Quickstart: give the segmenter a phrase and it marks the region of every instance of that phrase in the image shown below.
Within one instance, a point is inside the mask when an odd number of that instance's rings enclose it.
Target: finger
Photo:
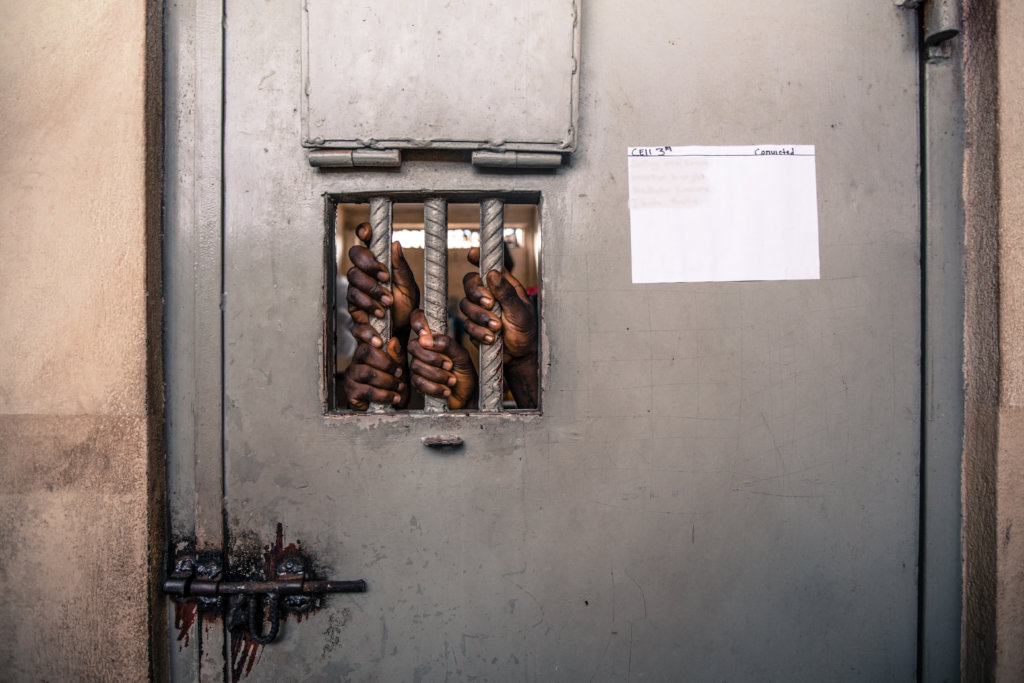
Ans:
[[[460,309],[467,319],[467,322],[472,322],[482,327],[487,328],[495,332],[501,329],[501,323],[497,316],[493,313],[472,303],[469,299],[464,298],[460,303]]]
[[[358,268],[354,267],[347,272],[347,276],[349,280],[349,291],[357,290],[378,301],[385,306],[390,306],[393,302],[393,298],[390,290],[378,280]]]
[[[394,301],[390,291],[379,282],[366,273],[353,266],[348,269],[348,292],[347,297],[350,302],[356,303],[360,301],[368,300],[377,307],[390,306]],[[365,295],[359,298],[359,294]]]
[[[354,407],[364,405],[369,403],[396,404],[401,400],[400,394],[395,392],[377,388],[372,386],[353,381],[346,383],[346,395],[350,403]],[[355,409],[365,410],[365,407],[360,408]]]
[[[475,266],[479,266],[479,257],[480,251],[478,247],[471,247],[467,255],[467,258],[470,263]]]
[[[524,301],[528,301],[530,298],[524,286],[520,282],[512,273],[506,270],[503,274],[504,279],[510,283],[514,288],[518,297]]]
[[[372,315],[381,319],[384,315],[384,310],[379,303],[368,296],[365,292],[354,287],[350,287],[346,296],[350,310],[354,308],[362,311],[367,315]]]
[[[523,299],[528,299],[525,292],[520,285],[519,290],[509,281],[514,279],[509,273],[504,277],[497,270],[493,270],[487,273],[487,283],[496,298],[503,307],[512,306],[521,303]],[[523,292],[523,298],[519,298],[519,291]]]
[[[414,275],[404,256],[404,250],[399,242],[392,242],[391,246],[392,260],[392,274],[396,284],[406,289],[418,288]]]
[[[396,376],[401,376],[402,372],[402,367],[405,363],[405,355],[402,349],[401,342],[393,336],[387,347],[387,355],[397,367],[396,372]]]
[[[420,346],[427,348],[432,348],[433,342],[433,338],[424,312],[420,309],[415,309],[410,316],[410,326]]]
[[[493,332],[486,327],[478,325],[468,319],[465,324],[466,326],[466,331],[474,342],[479,345],[481,343],[488,344],[493,343],[495,337]]]
[[[477,303],[485,308],[490,309],[493,305],[492,293],[483,282],[477,272],[470,272],[465,275],[463,281],[463,285],[466,297],[475,303]]]
[[[452,369],[452,363],[450,359],[444,355],[423,347],[418,340],[413,339],[409,345],[409,353],[412,357],[432,366],[440,368],[446,371]],[[439,337],[436,339],[441,339],[444,337]]]
[[[469,355],[463,346],[455,341],[452,337],[445,335],[435,335],[433,339],[434,344],[431,350],[455,366],[460,365],[461,356],[465,356],[468,361]],[[446,370],[451,369],[449,366],[442,365]]]
[[[410,315],[410,328],[419,336],[423,334],[430,334],[429,325],[425,313],[422,309],[415,309]]]
[[[436,384],[450,387],[455,385],[456,379],[452,374],[440,368],[422,361],[414,357],[410,364],[411,380],[415,386],[417,377],[421,378]]]
[[[397,378],[402,376],[402,363],[391,356],[391,347],[398,341],[393,338],[387,351],[364,344],[359,344],[353,357],[353,365],[366,365],[391,375]]]
[[[349,280],[349,288],[356,288],[375,299],[380,300],[387,305],[391,305],[391,292],[387,286],[383,284],[380,279],[358,267],[354,266],[348,270],[346,274]]]
[[[382,263],[377,260],[369,249],[363,246],[356,245],[350,248],[349,253],[349,257],[354,266],[363,271],[372,277],[382,282],[388,281],[389,277],[387,270]]]
[[[368,245],[370,244],[370,240],[374,237],[374,227],[369,223],[360,223],[355,226],[355,235],[363,244]]]
[[[377,348],[383,348],[383,343],[382,339],[370,325],[366,323],[358,323],[353,325],[351,331],[353,336],[359,341]]]
[[[451,395],[451,390],[443,384],[438,384],[430,381],[420,376],[413,376],[412,382],[412,386],[423,394],[433,396],[440,396],[447,397]]]
[[[354,323],[359,324],[369,324],[369,316],[365,311],[350,303],[347,307],[350,315],[352,318]]]
[[[395,374],[382,370],[367,363],[354,363],[346,370],[346,376],[354,382],[369,385],[379,389],[399,391],[403,388],[402,383]]]

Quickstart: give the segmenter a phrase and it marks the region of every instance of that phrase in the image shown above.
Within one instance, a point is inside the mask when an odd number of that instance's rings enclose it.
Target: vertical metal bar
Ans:
[[[447,301],[448,293],[447,234],[448,230],[447,211],[447,201],[439,198],[432,198],[424,200],[424,223],[425,241],[424,264],[424,310],[431,333],[446,335],[448,331]],[[425,396],[425,412],[437,413],[447,411],[448,401],[443,397]]]
[[[488,198],[481,201],[480,248],[480,278],[486,278],[486,274],[492,270],[504,273],[504,250],[503,246],[504,218],[504,203],[502,199]],[[502,366],[503,348],[501,333],[495,333],[495,341],[489,345],[480,345],[480,358],[479,407],[481,412],[500,412],[503,390],[503,370]],[[500,318],[501,312],[500,305],[495,301],[493,310]]]
[[[371,236],[370,249],[375,258],[384,265],[390,275],[392,271],[391,256],[392,226],[392,201],[386,197],[374,197],[370,199],[370,210]],[[371,318],[371,324],[377,334],[384,342],[386,348],[392,336],[391,325],[391,311],[386,308],[384,318]],[[393,406],[379,403],[370,403],[370,410],[374,412],[389,412],[393,410]]]
[[[961,634],[963,594],[961,515],[962,459],[964,451],[964,260],[964,95],[962,76],[963,40],[947,40],[958,32],[959,3],[951,0],[924,5],[920,88],[921,130],[922,266],[923,301],[922,312],[922,434],[920,519],[918,673],[920,681],[960,680],[961,676]],[[936,25],[933,8],[938,8],[941,22]]]

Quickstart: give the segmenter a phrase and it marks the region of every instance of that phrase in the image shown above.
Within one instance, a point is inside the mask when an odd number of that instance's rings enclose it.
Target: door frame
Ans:
[[[165,4],[164,13],[164,354],[168,506],[171,555],[190,545],[195,553],[224,563],[223,394],[223,112],[224,0],[184,0]],[[959,678],[961,649],[962,550],[961,539],[962,502],[960,493],[964,408],[963,380],[964,210],[961,190],[964,140],[964,107],[961,42],[957,38],[921,50],[920,82],[922,311],[921,318],[921,435],[918,608],[918,677],[921,681]],[[201,647],[173,648],[176,629],[171,611],[171,678],[222,680],[229,657],[222,621],[216,626],[192,624],[184,637],[208,641]],[[921,43],[934,31],[920,7]]]

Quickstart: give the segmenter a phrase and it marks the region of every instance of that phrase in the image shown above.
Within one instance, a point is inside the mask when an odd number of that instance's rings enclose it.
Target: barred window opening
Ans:
[[[540,235],[538,203],[514,198],[479,197],[472,200],[427,196],[407,200],[381,195],[328,204],[328,279],[335,285],[328,297],[328,334],[332,344],[327,356],[329,413],[450,412],[491,412],[537,411],[540,407],[539,348]],[[350,293],[364,301],[371,284],[364,269],[370,255],[391,274],[384,286],[393,294],[391,306],[370,305],[370,313],[350,303]],[[503,330],[486,336],[480,305],[490,304],[491,319],[500,315]],[[424,319],[431,335],[438,337],[438,351],[417,344]],[[369,324],[383,348],[365,348]],[[451,388],[443,386],[439,362],[444,360]],[[506,314],[501,312],[502,296],[513,308]],[[411,278],[415,285],[415,301],[405,285]],[[359,273],[350,254],[358,246]],[[488,281],[487,275],[492,269],[504,274]],[[483,292],[489,299],[473,302]],[[479,252],[478,265],[469,260]],[[507,333],[511,344],[506,348],[503,343]],[[394,252],[400,263],[390,263]],[[393,252],[391,243],[402,245]],[[528,336],[532,325],[532,347]],[[449,395],[437,393],[443,387]]]

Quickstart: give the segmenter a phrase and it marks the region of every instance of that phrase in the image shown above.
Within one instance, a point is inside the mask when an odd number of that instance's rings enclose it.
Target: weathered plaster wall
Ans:
[[[160,549],[160,480],[159,249],[158,116],[159,87],[159,14],[143,0],[94,0],[89,3],[0,1],[0,330],[0,600],[0,671],[10,680],[145,680],[150,674],[149,627],[166,621],[151,612],[154,572]]]
[[[1000,0],[998,14],[999,153],[1000,319],[1001,380],[998,463],[996,482],[997,517],[996,584],[996,678],[1001,681],[1024,681],[1024,38],[1020,30],[1024,25],[1024,4],[1017,0]]]
[[[965,416],[963,476],[963,642],[962,665],[965,681],[991,681],[995,647],[995,484],[999,387],[998,308],[998,214],[996,120],[997,85],[993,76],[996,65],[996,0],[964,0],[964,58],[965,117],[964,192],[966,273],[965,282],[965,338],[964,342]]]
[[[965,368],[967,378],[964,473],[964,681],[1024,681],[1024,444],[1024,78],[1024,37],[1017,29],[1024,24],[1024,6],[1016,0],[969,0],[965,1],[965,79],[967,114],[967,145],[965,159],[966,250],[967,254]]]

